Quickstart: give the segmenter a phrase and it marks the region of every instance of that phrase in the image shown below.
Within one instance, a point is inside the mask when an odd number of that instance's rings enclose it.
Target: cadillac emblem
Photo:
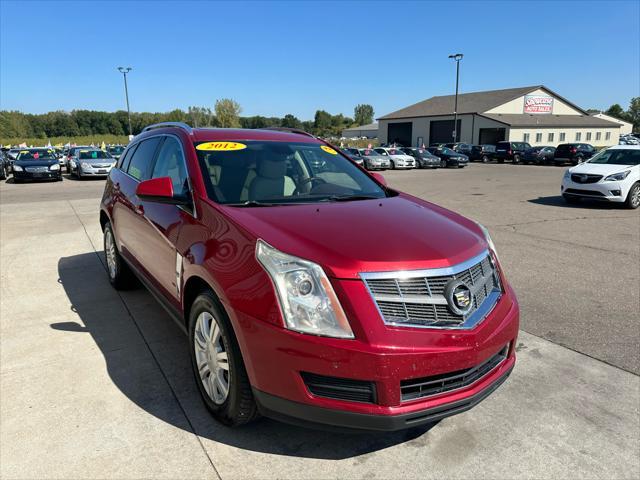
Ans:
[[[473,306],[473,300],[471,290],[463,281],[456,279],[452,279],[446,286],[444,292],[444,296],[451,311],[458,315],[465,316],[470,312]]]

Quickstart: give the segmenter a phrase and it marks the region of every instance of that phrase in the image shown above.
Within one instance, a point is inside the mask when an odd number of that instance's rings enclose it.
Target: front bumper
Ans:
[[[227,310],[232,318],[258,405],[265,415],[294,423],[321,424],[351,429],[396,430],[427,423],[468,410],[491,393],[507,378],[515,363],[515,344],[518,332],[519,307],[510,287],[484,320],[471,330],[444,330],[385,326],[373,304],[357,304],[358,317],[367,320],[367,332],[363,335],[356,333],[356,340],[335,339],[296,333],[254,318],[228,306]],[[422,380],[426,377],[443,376],[474,367],[493,357],[508,345],[504,360],[470,384],[428,396],[408,399],[401,391],[402,382]],[[340,379],[360,381],[372,384],[374,389],[373,401],[358,401],[313,394],[303,375],[307,373]],[[338,291],[344,289],[347,298],[355,298],[364,287],[361,282],[345,281],[335,285]],[[349,317],[354,316],[351,307],[346,307]]]
[[[415,168],[416,164],[417,163],[413,160],[393,159],[392,159],[395,165],[396,170],[397,169],[408,169]]]
[[[13,176],[15,180],[24,181],[30,181],[49,180],[53,179],[57,180],[63,178],[60,170],[55,171],[37,172],[17,171],[13,171]]]
[[[613,181],[584,184],[574,182],[570,179],[564,179],[561,186],[561,194],[579,198],[588,198],[596,200],[612,202],[625,202],[629,187],[625,188],[624,182]]]
[[[112,167],[104,168],[83,168],[81,167],[80,171],[80,175],[83,177],[87,176],[100,177],[107,177]]]

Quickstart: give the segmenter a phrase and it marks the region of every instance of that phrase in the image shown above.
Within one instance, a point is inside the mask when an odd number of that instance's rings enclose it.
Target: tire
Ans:
[[[513,157],[512,163],[515,164],[519,164],[521,160],[520,157],[520,155],[516,154]]]
[[[390,160],[390,165],[392,170],[395,170],[396,169],[395,162],[392,160]]]
[[[625,207],[629,209],[637,209],[640,205],[640,183],[636,182],[631,188],[628,193],[625,202]]]
[[[229,426],[239,426],[250,422],[259,416],[240,350],[228,316],[212,292],[204,290],[194,301],[189,312],[189,348],[195,380],[205,405],[217,421]],[[212,383],[208,382],[210,378],[215,378]],[[211,353],[215,358],[211,358]]]
[[[499,164],[503,164],[504,163],[504,159],[499,159],[497,160]]]
[[[481,160],[483,164],[484,163],[488,163],[489,161],[489,157],[487,155],[483,155]]]
[[[135,276],[121,256],[116,245],[115,238],[110,221],[104,227],[103,240],[103,244],[106,262],[108,278],[112,286],[117,290],[125,290],[131,288],[135,282]]]
[[[576,204],[580,202],[580,200],[579,198],[564,194],[562,195],[567,204]]]
[[[447,162],[445,160],[441,160],[440,164],[440,168],[447,168]]]
[[[7,178],[7,174],[6,167],[3,166],[0,172],[0,180],[5,180]]]

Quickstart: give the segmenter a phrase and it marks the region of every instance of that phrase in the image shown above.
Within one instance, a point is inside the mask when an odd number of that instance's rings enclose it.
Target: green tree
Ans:
[[[301,129],[302,127],[302,123],[298,118],[291,114],[286,114],[282,120],[281,122],[281,126],[284,127],[288,128]]]
[[[224,128],[235,128],[240,127],[240,121],[239,116],[241,112],[241,108],[238,103],[231,99],[221,99],[216,101],[214,111],[219,125]]]
[[[627,120],[633,124],[633,132],[640,132],[640,97],[635,97],[631,99],[629,108],[627,112]]]
[[[605,114],[622,120],[626,120],[626,116],[624,111],[621,105],[617,104],[613,104],[604,112]]]
[[[354,109],[354,120],[357,125],[364,125],[372,123],[374,115],[374,110],[372,106],[368,104],[358,104]]]
[[[314,117],[314,133],[317,135],[324,136],[329,134],[331,130],[332,120],[332,116],[327,112],[323,110],[317,110]]]

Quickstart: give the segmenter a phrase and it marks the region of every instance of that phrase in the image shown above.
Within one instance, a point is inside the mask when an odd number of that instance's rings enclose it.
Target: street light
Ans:
[[[123,74],[124,78],[124,81],[126,101],[128,117],[129,135],[131,138],[132,134],[131,120],[128,94],[127,77],[127,73],[131,71],[133,69],[130,67],[121,67],[121,66],[117,69]]]
[[[463,54],[459,53],[448,55],[448,58],[456,60],[456,87],[455,96],[454,117],[454,121],[453,140],[455,144],[459,139],[457,119],[458,92],[459,80],[459,67],[460,61],[463,57]]]

